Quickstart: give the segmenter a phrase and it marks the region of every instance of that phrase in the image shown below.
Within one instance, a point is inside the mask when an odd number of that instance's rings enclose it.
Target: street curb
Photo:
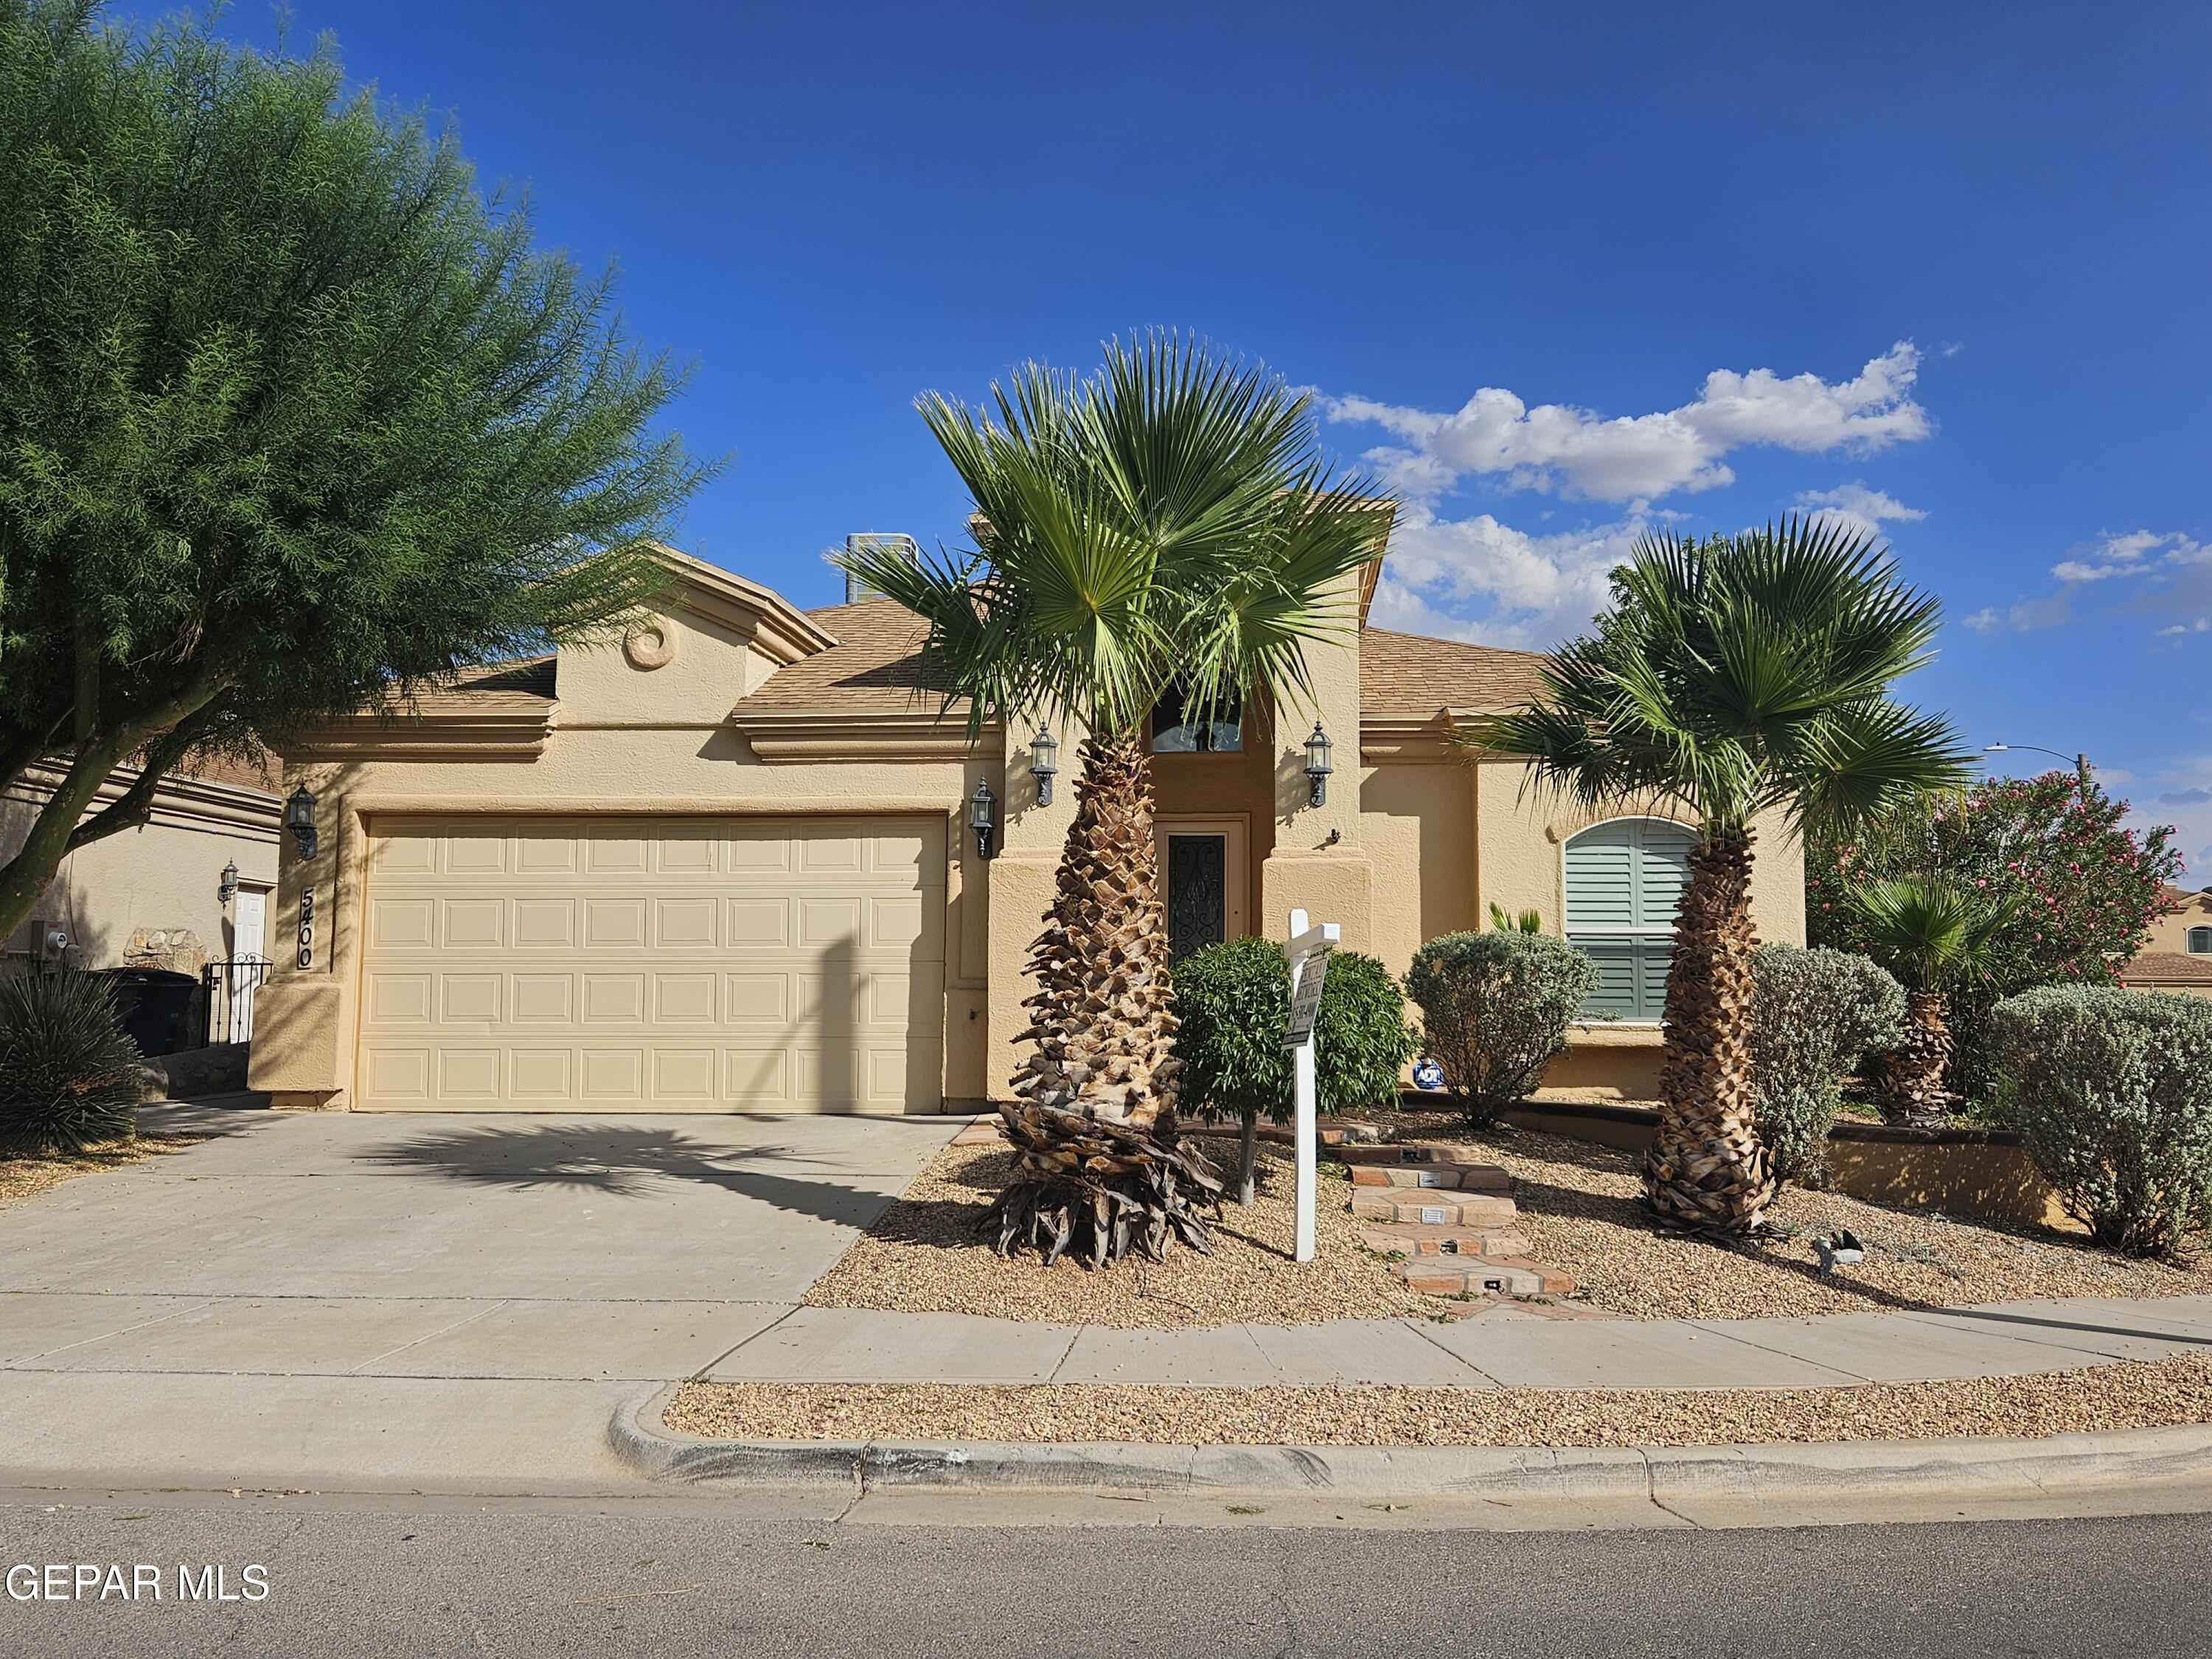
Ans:
[[[2212,1425],[2018,1437],[1741,1444],[1659,1448],[1544,1448],[1194,1445],[1092,1443],[713,1441],[673,1435],[662,1425],[662,1413],[676,1391],[670,1387],[618,1408],[608,1426],[609,1449],[629,1468],[654,1483],[985,1491],[1140,1490],[1153,1492],[1285,1492],[1565,1500],[1632,1498],[1660,1504],[1717,1497],[1772,1498],[1876,1495],[2039,1493],[2212,1476]]]

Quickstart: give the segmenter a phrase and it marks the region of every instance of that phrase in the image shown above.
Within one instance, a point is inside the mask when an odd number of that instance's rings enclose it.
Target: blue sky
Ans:
[[[1153,324],[1196,330],[1317,390],[1330,446],[1384,472],[1408,501],[1376,621],[1512,644],[1547,645],[1588,619],[1608,559],[1644,526],[1730,529],[1801,507],[1859,513],[1890,538],[1905,573],[1946,601],[1941,659],[1910,690],[1953,714],[1970,738],[2083,750],[2148,817],[2180,822],[2196,880],[2212,879],[2212,416],[2207,270],[2212,250],[2212,8],[2193,5],[1267,6],[532,4],[295,0],[295,33],[334,30],[349,72],[397,100],[453,112],[485,177],[530,182],[543,234],[593,265],[618,258],[631,327],[697,365],[674,423],[728,469],[694,504],[683,541],[810,605],[838,595],[820,552],[854,529],[956,537],[963,501],[910,405],[924,387],[973,398],[1021,358],[1088,367],[1103,336]],[[266,14],[244,8],[224,27],[265,40]]]

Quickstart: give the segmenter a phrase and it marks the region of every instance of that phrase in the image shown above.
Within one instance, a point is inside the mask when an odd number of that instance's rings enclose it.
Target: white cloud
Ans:
[[[2121,613],[2182,616],[2182,622],[2156,629],[2156,637],[2171,639],[2212,630],[2212,546],[2181,532],[2139,531],[2107,534],[2069,551],[2070,556],[2051,567],[2050,574],[2062,585],[2057,592],[2037,599],[2024,599],[2002,611],[1987,608],[1966,619],[1969,627],[1985,633],[2008,628],[2023,632],[2075,619],[2075,598],[2090,589],[2112,592],[2118,601],[2111,610]]]
[[[1376,626],[1522,648],[1543,648],[1583,629],[1608,601],[1608,573],[1623,561],[1654,517],[1641,502],[1626,520],[1535,536],[1484,514],[1461,520],[1442,519],[1418,501],[1405,507],[1391,539],[1391,553],[1370,616]]]
[[[1457,412],[1432,412],[1354,396],[1319,398],[1323,413],[1334,422],[1377,425],[1397,441],[1366,453],[1387,483],[1407,497],[1431,501],[1471,477],[1512,489],[1561,493],[1624,502],[1723,486],[1735,479],[1724,457],[1737,448],[1770,446],[1807,453],[1866,453],[1929,436],[1933,423],[1913,394],[1921,355],[1911,342],[1899,342],[1849,380],[1831,384],[1809,373],[1785,378],[1768,369],[1711,371],[1694,400],[1668,410],[1609,418],[1569,404],[1529,405],[1510,390],[1480,387]]]
[[[1878,535],[1886,522],[1917,523],[1927,519],[1927,512],[1907,506],[1886,492],[1870,489],[1862,481],[1853,481],[1830,489],[1801,492],[1796,504],[1817,518],[1841,524],[1864,535]]]

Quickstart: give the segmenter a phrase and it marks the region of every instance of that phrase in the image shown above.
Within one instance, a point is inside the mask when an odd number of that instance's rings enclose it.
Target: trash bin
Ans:
[[[97,970],[94,976],[108,985],[122,1025],[148,1058],[198,1046],[191,1019],[198,982],[190,975],[162,969],[129,968]]]

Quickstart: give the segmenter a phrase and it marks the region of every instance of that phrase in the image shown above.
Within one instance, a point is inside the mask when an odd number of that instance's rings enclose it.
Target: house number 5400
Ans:
[[[296,966],[301,969],[311,968],[313,961],[314,902],[313,892],[311,887],[301,894],[298,929]]]

